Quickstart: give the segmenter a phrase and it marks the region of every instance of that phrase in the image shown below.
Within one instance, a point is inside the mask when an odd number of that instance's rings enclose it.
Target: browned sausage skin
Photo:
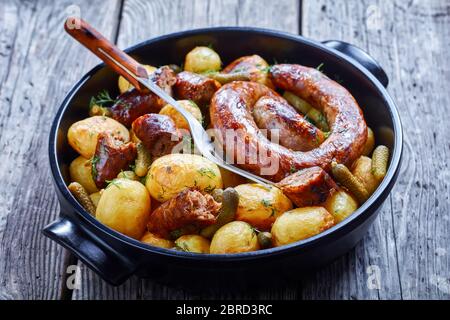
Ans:
[[[221,86],[219,82],[215,80],[202,75],[186,71],[184,71],[177,74],[176,79],[176,83],[174,87],[174,92],[177,99],[182,100],[192,100],[198,105],[202,107],[210,103],[210,101],[213,95]]]
[[[122,141],[116,139],[110,135],[101,132],[98,137],[95,154],[92,160],[92,172],[95,183],[98,188],[104,188],[106,185],[108,180],[114,180],[121,171],[126,169],[136,158],[137,150],[135,145],[133,142],[125,143]]]
[[[339,189],[337,185],[334,181],[322,168],[316,166],[304,169],[290,175],[276,184],[277,187],[281,189],[286,196],[298,207],[310,206],[319,204],[325,201],[331,193]]]
[[[298,65],[286,64],[271,66],[270,75],[275,87],[293,92],[323,112],[331,129],[331,135],[318,147],[309,151],[294,151],[284,146],[273,143],[263,136],[252,115],[255,104],[262,98],[268,98],[280,101],[280,106],[284,100],[274,91],[261,84],[252,82],[234,82],[225,85],[214,94],[210,109],[211,119],[215,129],[219,131],[219,139],[228,148],[223,137],[228,134],[227,130],[237,130],[241,132],[234,137],[235,163],[245,169],[274,181],[279,181],[289,175],[295,170],[317,166],[329,170],[331,161],[348,164],[357,158],[361,153],[367,138],[367,127],[362,113],[356,101],[347,90],[315,69]],[[259,154],[267,155],[270,159],[270,163],[259,158],[255,164],[254,155],[255,149]],[[274,171],[268,168],[273,168],[273,163],[277,163],[279,167]],[[245,151],[238,146],[245,145]],[[238,157],[246,160],[240,162]],[[271,173],[264,175],[263,171]]]
[[[215,223],[221,204],[215,201],[211,195],[189,187],[171,199],[165,202],[152,212],[147,227],[148,231],[155,233],[163,237],[167,238],[170,232],[183,227],[190,225],[198,228],[207,226]]]
[[[167,103],[152,92],[142,92],[134,88],[125,92],[119,96],[114,104],[111,108],[111,117],[128,127],[131,125],[134,120],[143,115],[149,113],[156,113]],[[170,95],[172,95],[172,86],[176,83],[175,73],[168,66],[164,66],[157,69],[151,76],[152,80],[161,88]]]
[[[270,130],[279,129],[279,143],[284,146],[295,151],[308,151],[319,146],[325,140],[325,136],[323,132],[308,121],[283,99],[277,99],[266,97],[261,97],[255,104],[252,111],[253,117],[257,125],[261,129],[267,129],[269,138],[270,138]]]
[[[132,129],[136,136],[141,140],[143,144],[153,157],[159,157],[170,153],[175,145],[178,144],[181,139],[181,134],[175,125],[175,124],[171,118],[165,115],[155,114],[146,114],[136,119],[132,125]]]

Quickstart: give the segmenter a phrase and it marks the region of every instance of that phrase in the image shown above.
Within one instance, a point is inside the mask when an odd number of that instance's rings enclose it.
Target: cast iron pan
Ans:
[[[113,71],[101,64],[91,70],[68,92],[57,113],[51,129],[49,144],[50,165],[61,207],[61,215],[59,219],[46,227],[43,233],[69,250],[104,279],[114,285],[118,285],[134,274],[170,284],[202,288],[207,282],[209,286],[248,285],[271,280],[275,283],[282,279],[298,278],[304,275],[303,271],[323,265],[350,250],[363,236],[375,218],[396,180],[400,167],[402,148],[402,130],[397,108],[385,88],[388,83],[387,75],[376,61],[362,50],[352,45],[339,41],[316,42],[299,36],[272,30],[242,27],[218,27],[174,33],[146,41],[125,50],[142,63],[156,66],[173,63],[181,64],[187,52],[199,45],[211,45],[220,55],[225,65],[238,57],[256,53],[271,63],[297,63],[314,67],[323,64],[323,72],[343,85],[352,93],[363,110],[368,125],[374,130],[377,144],[388,145],[391,150],[390,163],[386,177],[368,201],[346,220],[318,235],[286,246],[252,252],[230,255],[204,255],[152,247],[123,235],[103,225],[85,211],[76,201],[66,187],[69,182],[68,166],[77,155],[67,143],[66,133],[72,123],[87,117],[90,98],[104,88],[117,95],[117,76]]]

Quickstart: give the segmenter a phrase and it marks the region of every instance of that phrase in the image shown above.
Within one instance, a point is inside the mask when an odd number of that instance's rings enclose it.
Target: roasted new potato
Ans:
[[[343,190],[335,191],[331,196],[329,196],[324,205],[328,212],[332,214],[335,219],[336,223],[340,222],[346,218],[354,212],[358,207],[358,203],[350,194]]]
[[[190,51],[185,58],[184,66],[184,70],[196,73],[201,73],[209,71],[220,71],[222,62],[219,55],[212,49],[208,47],[202,46],[198,46]]]
[[[81,184],[86,190],[89,194],[94,193],[98,191],[97,187],[92,176],[91,167],[91,161],[83,157],[84,156],[79,156],[71,162],[69,169],[71,180],[73,182],[77,182]]]
[[[176,240],[175,241],[175,248],[178,250],[189,252],[200,253],[209,253],[210,251],[210,241],[207,239],[199,235],[182,235]]]
[[[167,201],[183,190],[190,187],[196,187],[202,191],[211,192],[215,189],[223,187],[220,171],[217,165],[202,156],[190,154],[169,154],[155,160],[152,164],[147,174],[146,182],[146,186],[152,197],[161,202]]]
[[[151,208],[151,202],[149,194],[146,188],[139,182],[128,179],[119,178],[112,181],[103,192],[99,201],[96,211],[96,217],[99,221],[117,231],[136,239],[141,239],[145,231]]]
[[[121,94],[133,88],[134,88],[124,77],[120,76],[119,76],[118,80],[118,84],[119,90]],[[144,65],[144,66],[148,73],[148,75],[152,74],[157,68],[153,66],[149,65]]]
[[[154,234],[147,231],[144,235],[140,240],[140,241],[153,246],[170,249],[174,247],[175,245],[173,241],[162,238],[157,235]]]
[[[67,135],[69,144],[80,154],[85,158],[89,159],[94,155],[99,133],[104,133],[109,134],[126,143],[130,138],[128,129],[117,121],[111,118],[103,116],[93,116],[74,123],[70,127]]]
[[[362,156],[357,159],[354,163],[352,167],[352,172],[355,177],[363,184],[370,196],[373,193],[380,183],[372,173],[372,160],[366,156]]]
[[[91,194],[89,196],[95,207],[97,207],[103,191],[103,189],[99,191]]]
[[[271,187],[270,189],[258,184],[243,184],[235,187],[235,189],[238,193],[239,197],[239,203],[236,214],[236,220],[244,221],[261,230],[269,230],[276,218],[284,212],[292,209],[293,207],[292,202],[283,194],[281,190],[275,187]]]
[[[369,156],[373,150],[374,149],[375,141],[374,133],[371,128],[368,127],[367,139],[364,147],[362,155],[367,156]]]
[[[159,113],[165,115],[169,116],[174,122],[177,128],[182,129],[189,130],[189,125],[185,119],[174,107],[168,104],[162,108]],[[179,100],[178,103],[187,111],[193,115],[195,119],[202,123],[202,114],[199,107],[192,101],[188,100]]]
[[[327,210],[322,207],[304,207],[302,208],[297,208],[286,212],[277,218],[272,227],[271,231],[273,238],[273,244],[276,246],[280,246],[302,240],[318,234],[334,225],[335,221],[332,215]]]
[[[270,78],[269,73],[270,66],[261,56],[254,54],[255,55],[244,56],[235,60],[224,68],[221,72],[228,74],[238,74],[240,73],[247,74],[250,80],[250,81],[262,83],[270,88],[275,88]]]
[[[248,223],[241,221],[233,221],[221,227],[213,236],[210,247],[210,253],[215,254],[237,253],[244,252],[254,251],[259,249],[259,244],[255,230]]]

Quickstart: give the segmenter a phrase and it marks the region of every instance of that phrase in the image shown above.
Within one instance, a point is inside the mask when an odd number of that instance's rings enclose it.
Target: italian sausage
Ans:
[[[210,103],[210,101],[213,95],[221,86],[219,82],[215,80],[202,75],[186,71],[184,71],[177,74],[176,79],[176,83],[174,87],[174,92],[177,99],[182,100],[192,100],[198,105],[202,107]]]
[[[123,170],[124,170],[135,160],[137,152],[135,144],[133,142],[125,143],[122,141],[116,139],[110,135],[101,132],[98,137],[95,154],[92,160],[92,173],[96,186],[101,189],[105,187],[108,180],[113,180]]]
[[[187,226],[191,225],[197,228],[204,227],[215,223],[222,204],[215,201],[211,195],[204,193],[192,188],[187,188],[171,199],[162,204],[151,213],[147,226],[148,231],[155,233],[163,237],[167,238],[170,232]]]
[[[259,128],[268,130],[268,138],[275,138],[271,136],[271,132],[276,132],[279,136],[279,143],[287,148],[297,151],[307,151],[317,147],[325,140],[325,136],[323,132],[308,121],[283,99],[278,99],[262,97],[254,105],[252,112],[255,122]]]
[[[233,138],[234,157],[237,165],[258,175],[263,175],[273,181],[279,181],[289,175],[292,171],[315,166],[319,166],[328,171],[333,160],[341,163],[348,164],[355,160],[362,152],[367,138],[367,127],[361,110],[352,95],[343,87],[315,69],[299,65],[287,64],[281,64],[271,67],[270,76],[273,83],[277,88],[291,91],[317,108],[324,114],[330,127],[331,132],[327,139],[316,148],[308,151],[295,151],[280,144],[273,143],[262,134],[252,115],[255,105],[261,98],[282,99],[276,92],[261,84],[253,82],[234,82],[224,85],[214,94],[210,109],[211,120],[214,127],[219,133],[218,137],[223,146],[230,149],[225,145],[231,141],[225,138],[229,129],[241,132]],[[255,151],[259,155],[263,154],[268,156],[270,161],[259,156],[255,161]],[[273,169],[273,163],[277,163],[277,169]],[[239,162],[236,158],[245,159]],[[241,145],[245,146],[243,151]]]
[[[128,127],[131,125],[134,120],[143,115],[149,113],[158,113],[161,108],[167,103],[152,92],[141,92],[134,88],[130,90],[118,96],[117,100],[110,109],[111,117]],[[164,66],[157,69],[152,75],[152,80],[161,88],[170,95],[172,95],[172,86],[176,83],[175,73],[168,66]]]
[[[140,139],[145,147],[150,153],[152,157],[159,157],[170,153],[172,149],[182,139],[181,134],[170,117],[162,114],[154,114],[150,113],[142,116],[136,119],[132,124],[132,129],[136,137]]]

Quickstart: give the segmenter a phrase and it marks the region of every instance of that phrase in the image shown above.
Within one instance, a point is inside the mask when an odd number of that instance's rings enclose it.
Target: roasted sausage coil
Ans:
[[[316,69],[294,64],[280,64],[270,67],[270,79],[276,88],[290,91],[319,109],[325,116],[330,128],[329,136],[324,140],[323,132],[313,126],[294,110],[277,92],[259,83],[237,81],[224,85],[214,94],[210,109],[211,121],[217,131],[218,140],[222,143],[223,147],[229,149],[230,139],[226,138],[229,130],[238,131],[233,138],[234,160],[237,165],[258,175],[264,175],[263,171],[272,172],[264,177],[276,182],[301,169],[318,166],[329,172],[332,161],[349,165],[362,153],[367,137],[367,127],[361,110],[352,95],[343,87]],[[261,128],[280,128],[280,143],[273,143],[261,132]],[[270,162],[262,157],[254,158],[255,151],[259,155],[264,154],[270,157]],[[275,171],[270,169],[276,162],[278,166]],[[239,157],[245,161],[238,161]]]

